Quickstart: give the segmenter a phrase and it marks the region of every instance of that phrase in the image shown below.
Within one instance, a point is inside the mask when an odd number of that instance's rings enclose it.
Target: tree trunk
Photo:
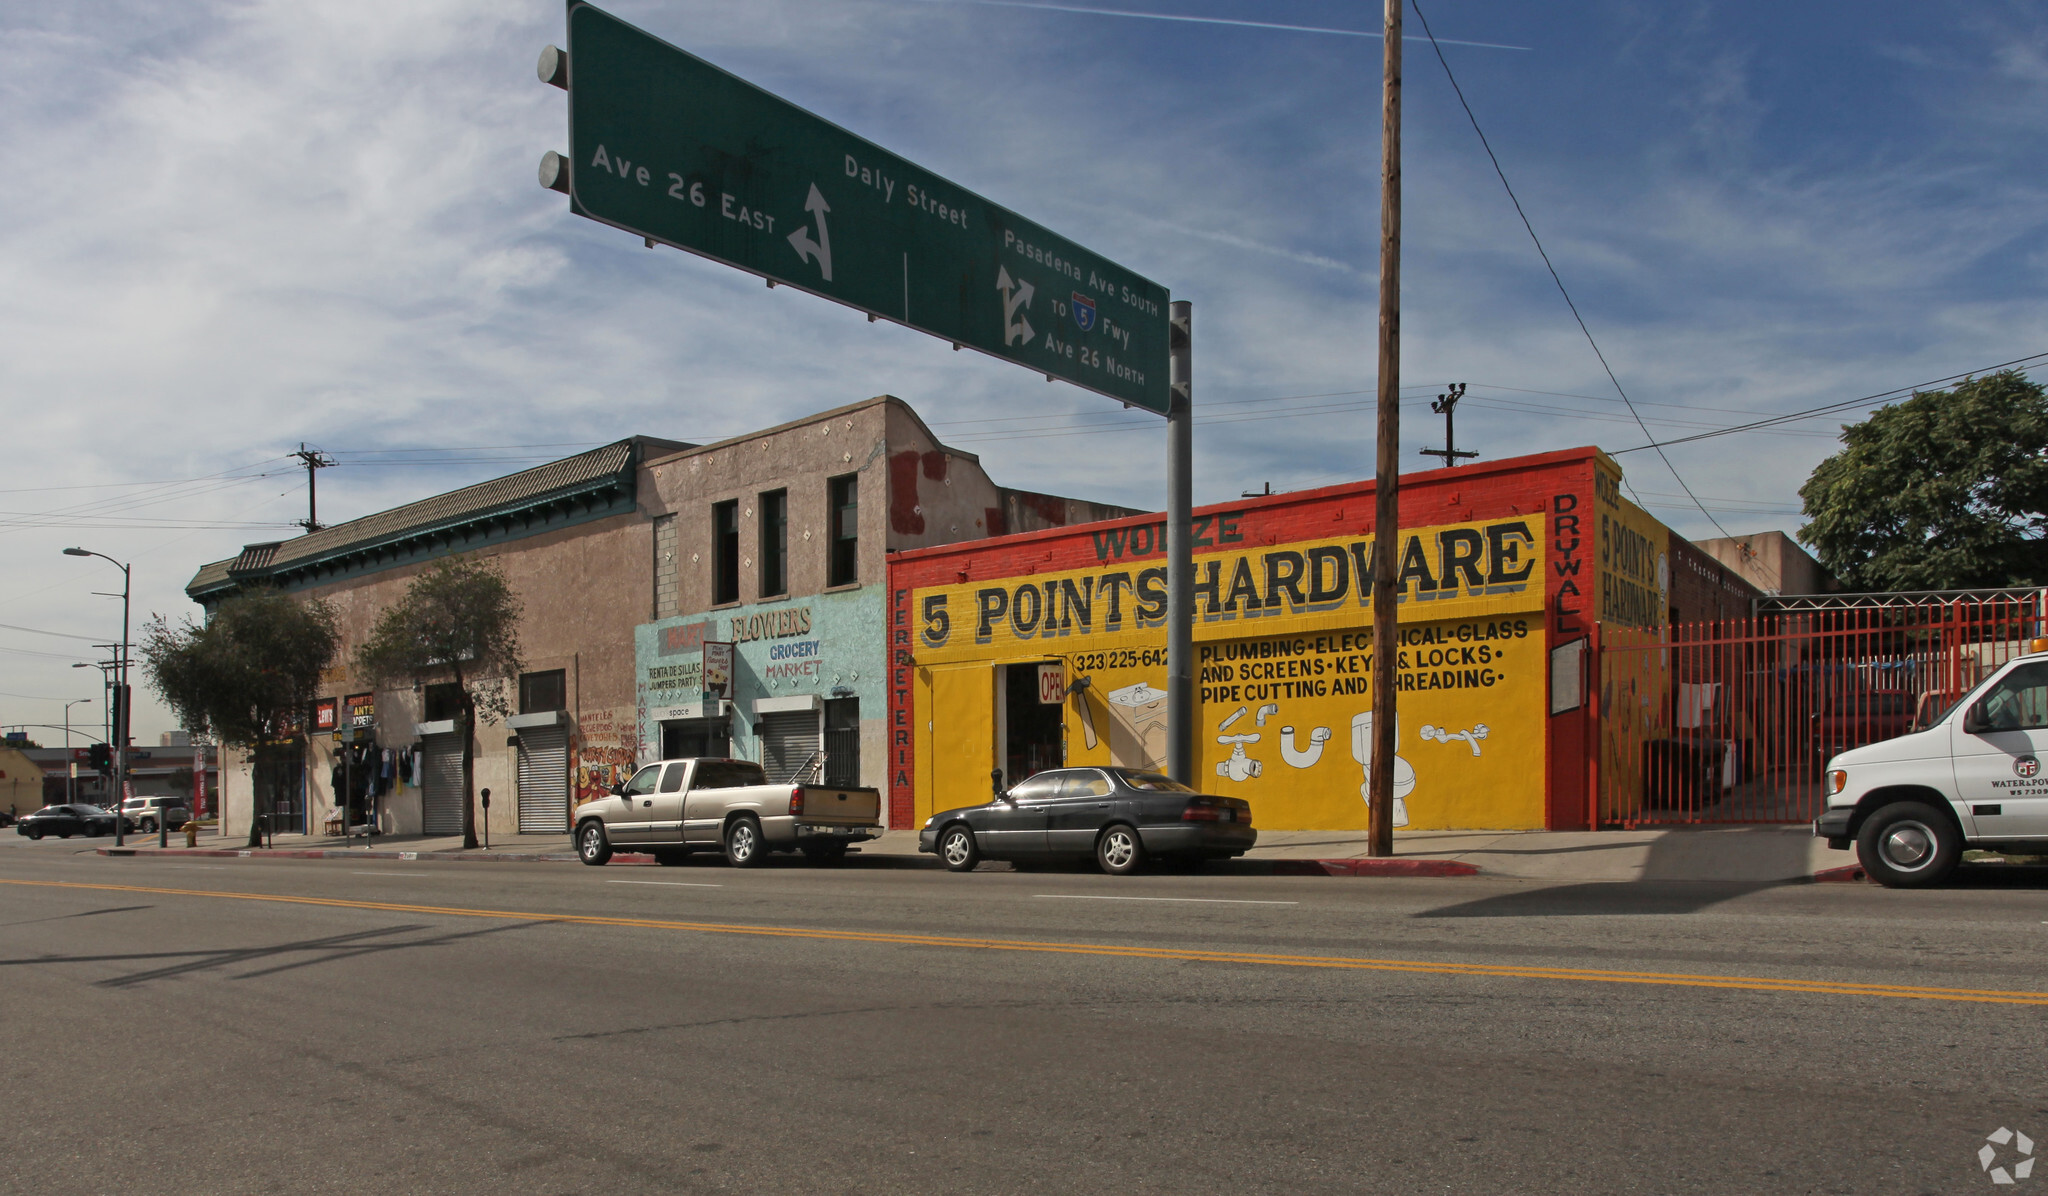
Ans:
[[[264,803],[264,790],[274,787],[274,779],[266,769],[264,747],[259,743],[252,754],[252,777],[250,811],[251,817],[249,834],[246,846],[250,848],[262,847],[264,819],[261,809]]]
[[[465,686],[462,691],[464,720],[462,748],[462,781],[464,793],[463,818],[463,845],[465,849],[475,849],[478,845],[475,823],[474,794],[474,735],[476,719],[474,703]]]

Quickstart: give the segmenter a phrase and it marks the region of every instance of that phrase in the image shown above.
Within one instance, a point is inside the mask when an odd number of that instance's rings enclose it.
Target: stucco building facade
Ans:
[[[480,723],[475,741],[475,786],[492,790],[490,810],[476,814],[492,835],[564,832],[576,808],[644,760],[670,754],[729,754],[762,761],[776,772],[885,786],[883,617],[888,555],[899,550],[1130,514],[1126,509],[997,487],[973,455],[945,447],[902,400],[883,396],[707,446],[637,436],[546,465],[349,521],[291,541],[251,545],[236,557],[202,566],[186,590],[209,608],[245,587],[267,585],[330,602],[338,612],[343,644],[306,719],[305,751],[278,810],[257,794],[251,763],[231,756],[222,772],[224,831],[240,835],[260,813],[286,832],[344,831],[372,820],[381,834],[453,833],[461,828],[458,725],[447,677],[422,677],[416,686],[380,687],[355,674],[354,654],[382,615],[435,560],[464,553],[488,558],[503,571],[521,604],[522,674],[493,680],[517,714],[502,724]],[[724,674],[721,644],[731,644],[730,676],[706,687],[705,644]]]

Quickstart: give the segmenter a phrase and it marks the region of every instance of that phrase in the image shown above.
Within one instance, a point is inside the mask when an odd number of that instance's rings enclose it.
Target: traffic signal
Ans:
[[[95,743],[89,746],[88,757],[89,765],[94,770],[103,774],[111,773],[113,767],[112,756],[110,745],[103,743]]]

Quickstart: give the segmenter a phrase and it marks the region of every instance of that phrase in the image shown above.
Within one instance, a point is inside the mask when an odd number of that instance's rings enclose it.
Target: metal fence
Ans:
[[[1602,826],[1800,822],[1815,818],[1824,808],[1822,773],[1827,758],[1841,751],[1900,735],[1936,722],[1979,681],[2044,633],[2045,590],[1952,595],[1857,595],[1764,611],[1753,618],[1678,625],[1652,630],[1602,628],[1593,673],[1599,707],[1588,795],[1590,822]]]

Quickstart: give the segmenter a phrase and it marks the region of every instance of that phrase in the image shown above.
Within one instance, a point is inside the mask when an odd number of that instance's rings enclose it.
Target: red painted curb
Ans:
[[[1864,869],[1859,865],[1848,865],[1815,872],[1811,878],[1811,883],[1851,883],[1867,881],[1868,877]]]
[[[1438,859],[1367,859],[1277,860],[1272,862],[1274,875],[1320,875],[1346,877],[1463,877],[1479,875],[1477,866],[1459,861]]]

